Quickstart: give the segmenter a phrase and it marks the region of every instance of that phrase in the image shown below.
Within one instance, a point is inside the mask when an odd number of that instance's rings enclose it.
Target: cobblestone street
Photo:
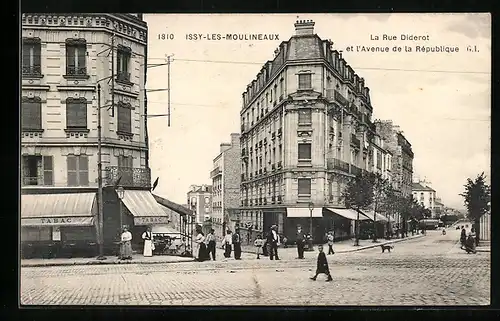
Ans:
[[[465,254],[457,243],[459,233],[450,230],[446,236],[437,231],[429,231],[427,236],[395,244],[394,252],[381,254],[380,247],[357,252],[336,254],[328,258],[334,281],[327,284],[321,276],[316,281],[308,280],[315,269],[315,253],[306,253],[306,260],[291,260],[272,261],[267,258],[257,260],[249,257],[240,261],[212,262],[197,263],[108,265],[43,267],[22,267],[21,272],[21,304],[62,305],[84,305],[88,304],[107,305],[488,305],[490,301],[490,253]]]

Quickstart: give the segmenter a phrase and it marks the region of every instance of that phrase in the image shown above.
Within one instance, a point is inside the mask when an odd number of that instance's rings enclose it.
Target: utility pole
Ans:
[[[114,117],[115,110],[114,105],[114,93],[115,95],[114,89],[115,77],[115,73],[114,54],[115,50],[114,46],[115,36],[114,31],[112,36],[111,43],[111,117]]]
[[[104,241],[103,238],[103,193],[102,170],[102,139],[101,116],[101,86],[99,83],[97,87],[98,93],[98,112],[97,110],[98,123],[97,127],[98,133],[98,227],[98,236],[99,256],[96,258],[99,260],[103,260],[107,258],[104,255],[104,249],[103,245]]]

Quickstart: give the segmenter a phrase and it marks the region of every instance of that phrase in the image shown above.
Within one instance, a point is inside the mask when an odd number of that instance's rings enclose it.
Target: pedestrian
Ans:
[[[234,256],[236,260],[241,260],[241,251],[242,253],[241,246],[241,241],[240,230],[238,229],[236,229],[234,234],[233,235],[232,240],[234,251]]]
[[[209,254],[209,258],[210,258],[210,253],[212,257],[212,260],[216,261],[216,238],[214,234],[215,230],[211,228],[206,238],[207,248]]]
[[[311,280],[316,281],[317,276],[322,273],[327,275],[327,279],[326,282],[329,282],[333,280],[329,270],[328,262],[325,254],[323,251],[323,247],[321,244],[317,247],[319,252],[317,260],[317,267],[316,272],[314,276],[310,278]]]
[[[297,225],[296,242],[297,245],[298,259],[304,259],[304,250],[306,238],[305,234],[302,230],[301,225]]]
[[[329,232],[327,238],[328,245],[329,249],[328,251],[328,255],[333,254],[335,254],[333,249],[334,239],[333,232]]]
[[[231,257],[232,245],[232,232],[229,230],[227,230],[227,232],[225,236],[223,241],[225,252],[224,251],[224,256],[225,258],[229,258]]]
[[[470,232],[472,236],[474,239],[475,245],[477,246],[479,242],[479,240],[476,236],[475,227],[471,227],[471,231]]]
[[[466,254],[472,253],[476,254],[476,246],[474,237],[472,234],[472,232],[469,232],[469,234],[466,240],[464,250],[468,253]]]
[[[254,243],[255,247],[256,247],[257,259],[260,259],[260,249],[263,247],[264,241],[262,238],[263,237],[259,234],[256,239]]]
[[[288,240],[286,236],[284,234],[282,237],[283,246],[284,248],[288,248],[287,241],[288,243]]]
[[[269,246],[269,254],[270,260],[280,260],[278,256],[278,245],[279,239],[277,231],[277,226],[273,225],[267,239]]]
[[[154,244],[152,231],[151,227],[148,226],[146,231],[142,234],[142,239],[144,240],[143,255],[145,257],[151,257],[153,256]]]
[[[132,249],[131,245],[132,235],[129,231],[127,227],[123,227],[123,231],[121,235],[121,240],[120,259],[123,260],[131,260],[132,258]]]
[[[268,256],[269,254],[269,248],[267,240],[268,236],[268,235],[267,231],[266,234],[265,232],[262,238],[263,240],[262,251],[262,255],[264,256]]]
[[[461,248],[464,248],[465,247],[465,243],[467,238],[466,231],[464,227],[462,227],[461,234],[460,238]]]
[[[197,235],[195,241],[195,247],[193,255],[195,256],[196,260],[200,262],[205,261],[208,255],[207,250],[205,243],[205,236],[202,230],[201,226],[196,226],[196,231]]]

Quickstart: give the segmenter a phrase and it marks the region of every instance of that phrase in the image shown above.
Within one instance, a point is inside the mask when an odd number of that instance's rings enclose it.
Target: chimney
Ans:
[[[315,23],[311,20],[299,20],[294,24],[296,33],[297,36],[304,35],[313,35],[314,33],[314,27]]]

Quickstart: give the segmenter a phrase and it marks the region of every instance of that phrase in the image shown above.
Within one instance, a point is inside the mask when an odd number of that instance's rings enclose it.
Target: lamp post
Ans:
[[[308,207],[309,207],[310,215],[310,224],[309,233],[310,239],[309,237],[308,243],[309,251],[312,251],[313,249],[312,239],[313,233],[313,214],[314,204],[313,202],[309,202]]]
[[[125,191],[123,187],[121,186],[119,186],[116,190],[117,195],[119,200],[119,214],[120,230],[123,229],[123,220],[122,201],[121,201],[124,197]]]

